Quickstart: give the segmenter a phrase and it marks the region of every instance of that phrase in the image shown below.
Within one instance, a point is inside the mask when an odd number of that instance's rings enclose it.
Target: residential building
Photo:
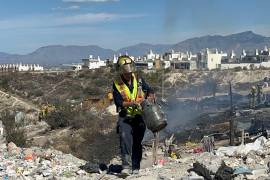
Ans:
[[[141,69],[149,69],[147,70],[153,69],[154,65],[154,61],[148,60],[150,61],[135,61],[135,64],[136,68]]]
[[[241,58],[234,62],[227,61],[226,63],[224,60],[220,66],[220,69],[230,69],[238,67],[249,69],[252,68],[257,68],[264,67],[269,68],[270,66],[270,53],[268,48],[266,46],[263,50],[259,50],[257,49],[254,51],[245,51],[244,48],[240,57]]]
[[[189,61],[193,59],[196,59],[197,57],[197,55],[196,54],[192,54],[192,52],[185,52],[187,53],[180,52],[176,52],[173,50],[170,51],[172,52],[168,52],[163,55],[163,59],[165,60],[172,61]]]
[[[197,62],[198,68],[203,69],[208,69],[210,70],[219,68],[221,63],[222,58],[227,57],[227,53],[223,53],[221,50],[220,52],[216,49],[208,49],[208,48],[203,50],[199,53],[198,54],[198,60]]]
[[[18,64],[0,64],[0,69],[2,72],[13,71],[11,72],[18,71],[42,71],[44,70],[43,66],[41,66],[37,64],[24,64],[20,63]]]
[[[171,66],[175,69],[191,70],[193,70],[197,69],[197,65],[196,61],[173,61],[172,63],[171,61]]]
[[[151,50],[142,58],[145,60],[153,60],[154,61],[156,59],[160,59],[160,55],[158,54],[153,53],[153,51]]]
[[[74,63],[70,64],[63,64],[63,66],[70,68],[75,71],[83,70],[82,69],[83,63]]]
[[[94,55],[89,55],[89,58],[86,59],[82,59],[83,65],[82,64],[82,69],[96,69],[101,67],[105,67],[106,66],[106,62],[102,60],[101,60],[99,56],[96,59],[92,56]]]

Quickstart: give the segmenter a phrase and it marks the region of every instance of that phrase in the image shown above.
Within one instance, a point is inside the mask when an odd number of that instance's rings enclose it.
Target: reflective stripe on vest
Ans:
[[[133,80],[133,89],[131,93],[127,85],[124,83],[119,84],[117,81],[114,81],[115,86],[118,91],[121,95],[124,101],[130,102],[133,101],[137,101],[137,102],[141,101],[144,96],[144,94],[141,87],[139,90],[140,91],[138,94],[138,83],[136,78],[134,74],[132,74]],[[138,108],[131,107],[127,107],[126,110],[127,110],[127,114],[133,116],[137,114],[142,114],[142,110]],[[139,93],[139,97],[138,95]]]

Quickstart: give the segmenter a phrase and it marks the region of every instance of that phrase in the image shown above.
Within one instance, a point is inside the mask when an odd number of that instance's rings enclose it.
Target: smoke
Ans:
[[[180,13],[179,9],[181,9],[181,1],[177,0],[170,0],[165,2],[168,2],[166,3],[165,16],[165,20],[164,24],[165,30],[166,31],[170,32],[176,29],[179,18],[181,14]]]
[[[214,112],[224,108],[228,108],[230,104],[229,102],[229,98],[227,95],[218,97],[214,97],[219,89],[217,82],[213,79],[206,79],[203,83],[195,85],[190,85],[185,89],[182,87],[176,87],[175,90],[180,88],[180,92],[167,98],[168,102],[168,106],[163,108],[165,111],[168,121],[167,130],[171,132],[180,131],[187,129],[196,128],[196,121],[199,116],[206,112]],[[202,97],[208,97],[204,99]]]

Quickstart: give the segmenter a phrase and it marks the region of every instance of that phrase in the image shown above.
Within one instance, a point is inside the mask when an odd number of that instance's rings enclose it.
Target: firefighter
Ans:
[[[135,73],[135,65],[132,59],[128,56],[124,55],[119,57],[117,63],[117,69],[118,71],[117,78],[115,78],[113,85],[113,96],[116,107],[119,114],[119,118],[117,124],[117,132],[120,138],[120,144],[122,164],[123,169],[122,172],[124,174],[137,174],[139,173],[141,158],[142,160],[142,145],[141,143],[143,139],[146,127],[142,117],[142,110],[140,104],[147,97],[150,101],[154,101],[155,97],[153,91],[147,83],[142,78],[138,78]]]

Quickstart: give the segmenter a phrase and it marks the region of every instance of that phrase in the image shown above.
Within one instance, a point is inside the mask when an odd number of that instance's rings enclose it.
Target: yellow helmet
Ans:
[[[117,65],[117,69],[121,74],[126,73],[130,73],[134,72],[136,68],[135,67],[134,61],[128,56],[126,55],[122,55],[124,56],[119,56],[118,58]]]
[[[255,90],[256,88],[256,86],[252,86],[251,89]]]

